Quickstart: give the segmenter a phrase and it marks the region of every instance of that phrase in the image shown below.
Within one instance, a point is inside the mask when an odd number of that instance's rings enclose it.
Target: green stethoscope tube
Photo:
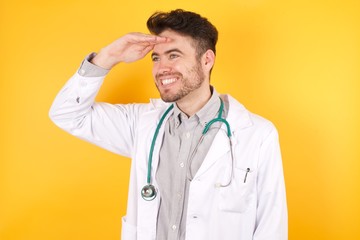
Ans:
[[[220,101],[221,103],[219,111],[218,116],[217,118],[213,119],[205,125],[205,127],[202,133],[202,135],[205,135],[209,129],[212,124],[219,121],[224,123],[226,125],[227,129],[227,134],[230,139],[231,135],[231,132],[229,123],[223,117],[222,119],[222,114],[224,106],[222,99],[220,97]]]
[[[153,153],[157,137],[162,124],[168,113],[173,109],[174,105],[172,105],[174,104],[170,105],[162,116],[158,124],[153,137],[150,149],[148,164],[147,184],[142,188],[141,192],[141,196],[142,196],[144,200],[149,201],[153,200],[156,196],[156,191],[155,187],[151,184],[151,175],[152,161]]]

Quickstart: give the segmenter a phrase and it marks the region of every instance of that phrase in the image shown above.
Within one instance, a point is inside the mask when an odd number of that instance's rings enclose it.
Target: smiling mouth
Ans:
[[[161,82],[163,86],[165,86],[173,83],[176,82],[177,79],[175,78],[169,78],[167,79],[162,79]]]

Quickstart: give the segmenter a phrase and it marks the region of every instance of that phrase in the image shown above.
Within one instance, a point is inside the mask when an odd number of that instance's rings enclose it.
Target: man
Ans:
[[[80,68],[59,93],[50,111],[50,118],[60,127],[74,135],[114,152],[132,158],[127,214],[122,223],[122,240],[139,239],[238,240],[287,240],[287,216],[286,199],[281,158],[276,129],[270,122],[248,111],[230,95],[219,95],[210,84],[210,74],[215,61],[215,47],[217,40],[217,30],[208,20],[195,13],[181,10],[175,10],[168,13],[157,12],[148,19],[147,26],[152,34],[132,33],[125,35],[104,48],[97,54],[93,53],[84,60]],[[162,100],[156,99],[147,104],[119,104],[115,105],[93,102],[107,72],[119,63],[136,61],[147,55],[150,51],[153,63],[153,76]]]

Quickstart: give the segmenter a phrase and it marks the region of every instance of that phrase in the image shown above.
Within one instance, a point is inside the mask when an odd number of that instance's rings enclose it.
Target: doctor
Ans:
[[[277,132],[272,123],[250,112],[242,105],[229,95],[220,95],[210,84],[210,77],[216,54],[217,30],[208,20],[195,13],[178,9],[170,12],[157,12],[148,19],[147,26],[152,34],[130,33],[118,39],[98,52],[90,54],[83,62],[79,69],[58,94],[50,110],[50,117],[56,125],[74,135],[111,151],[132,158],[127,214],[122,221],[122,240],[281,240],[287,239],[287,215],[286,198],[282,164]],[[108,71],[120,63],[136,61],[146,56],[150,51],[153,64],[153,77],[162,99],[152,99],[148,104],[118,104],[96,103],[94,99]]]

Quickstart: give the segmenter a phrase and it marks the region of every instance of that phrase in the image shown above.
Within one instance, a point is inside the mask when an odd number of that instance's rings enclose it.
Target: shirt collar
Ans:
[[[215,118],[217,113],[218,113],[220,106],[220,104],[219,95],[213,86],[210,86],[212,94],[209,100],[193,117],[196,117],[199,123],[204,127],[206,124],[208,122]],[[174,105],[174,112],[175,126],[178,127],[180,126],[182,121],[181,120],[187,115],[181,111],[175,103]]]

